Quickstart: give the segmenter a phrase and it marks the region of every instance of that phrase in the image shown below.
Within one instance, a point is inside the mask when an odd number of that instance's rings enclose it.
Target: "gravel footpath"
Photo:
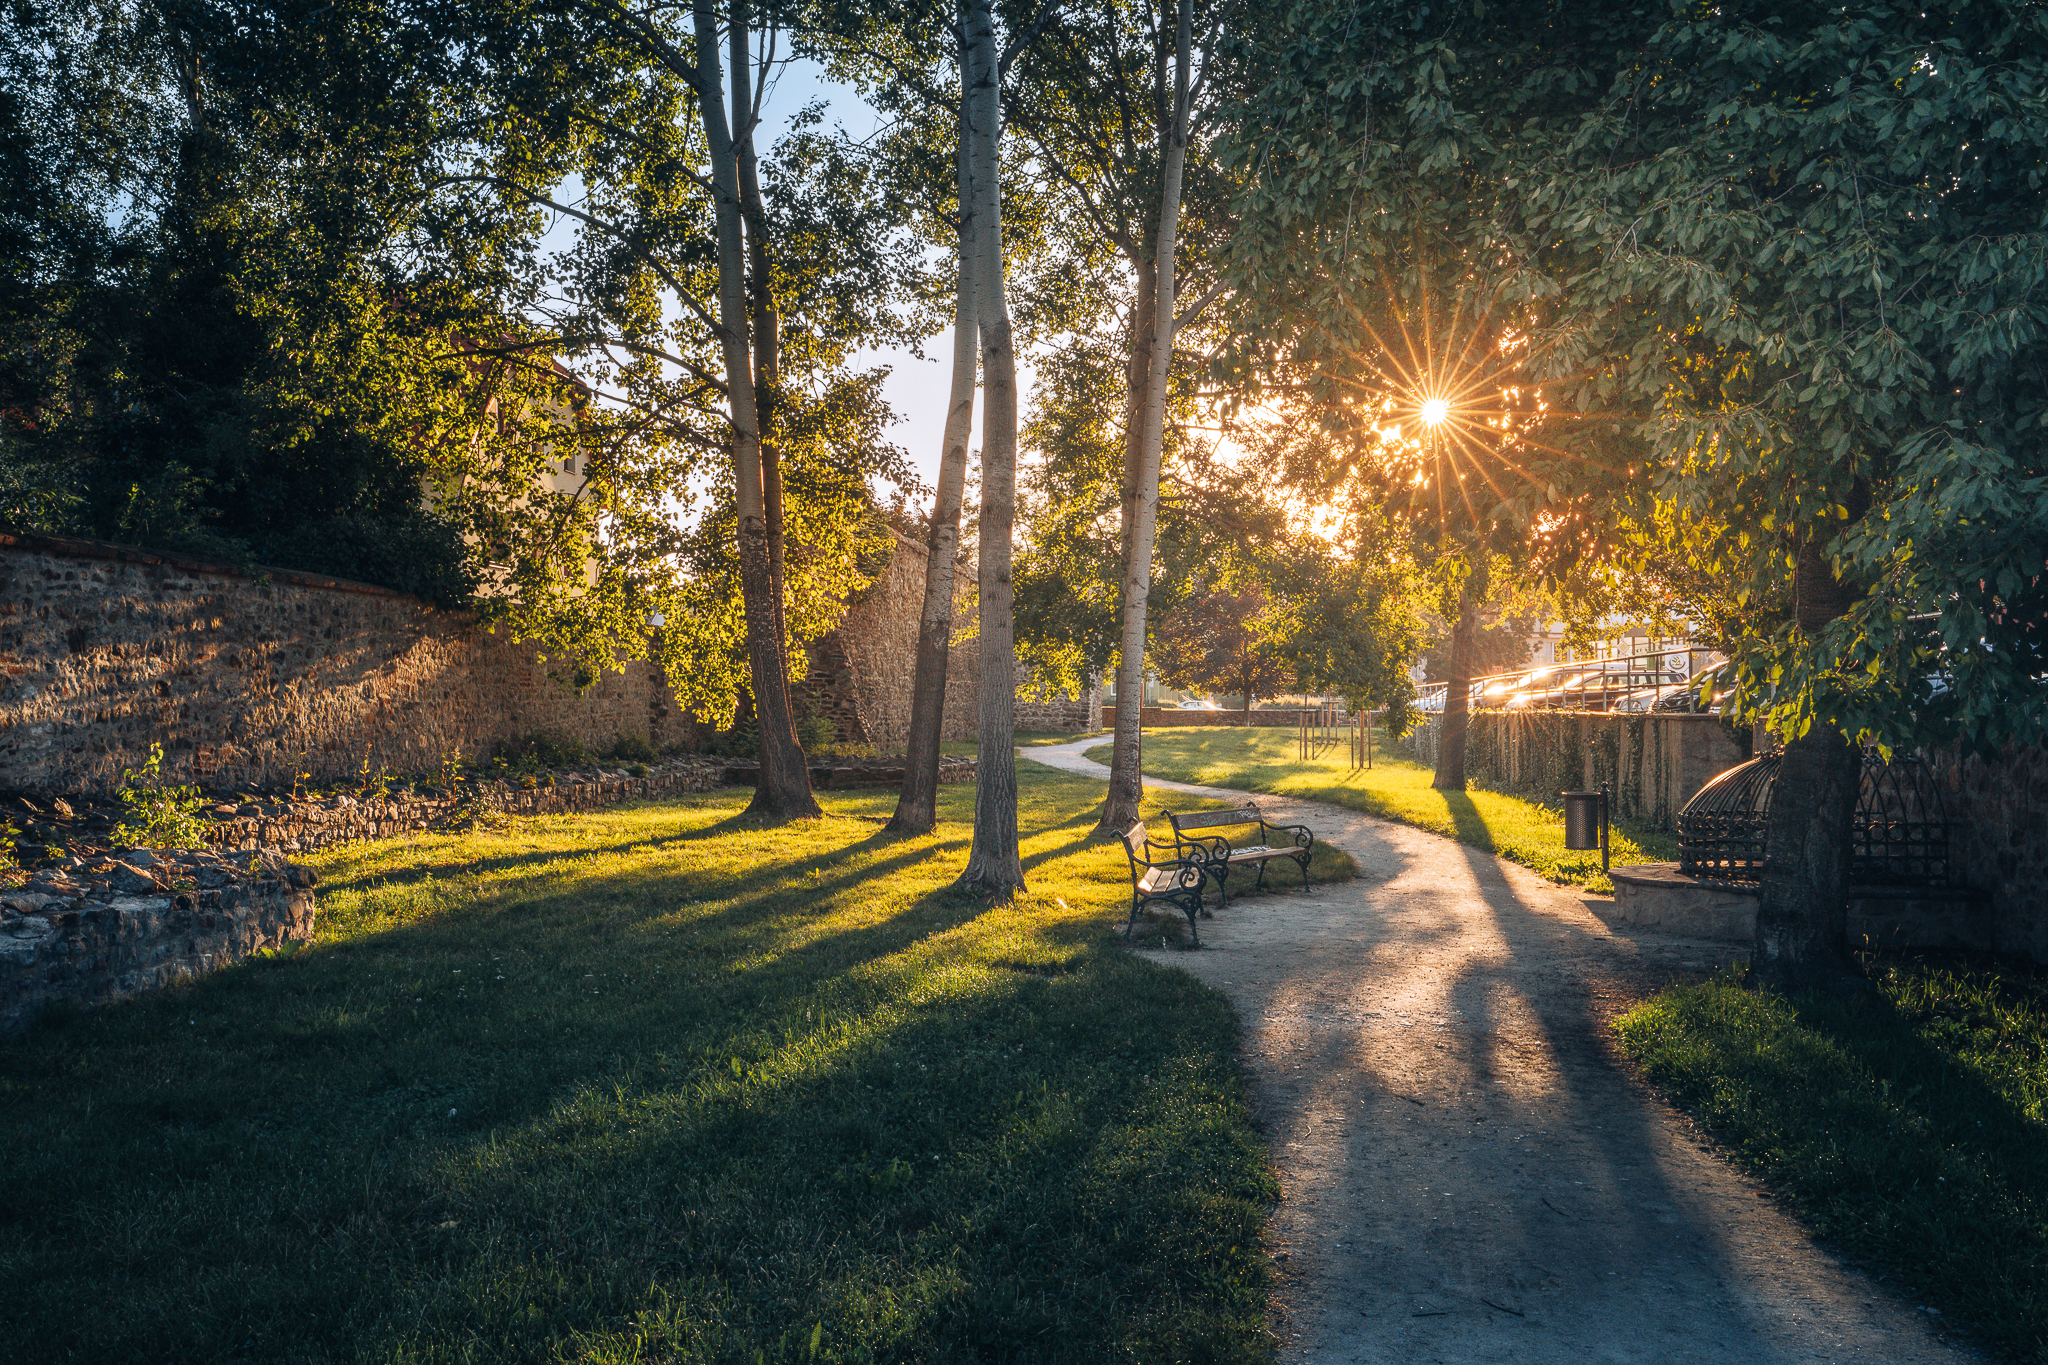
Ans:
[[[1462,1362],[1703,1362],[1958,1362],[1977,1358],[1937,1340],[1928,1316],[1822,1251],[1742,1173],[1709,1151],[1687,1121],[1627,1074],[1606,1025],[1617,1012],[1674,978],[1695,979],[1736,955],[1729,946],[1607,927],[1590,909],[1601,904],[1457,842],[1319,802],[1257,795],[1261,808],[1351,853],[1362,873],[1356,882],[1239,900],[1203,922],[1201,950],[1138,950],[1225,991],[1239,1014],[1255,1105],[1284,1193],[1269,1228],[1282,1279],[1273,1326],[1288,1364]],[[1081,756],[1098,738],[1018,751],[1022,759],[1103,778],[1108,770]],[[1149,786],[1226,798],[1247,794],[1146,778]]]

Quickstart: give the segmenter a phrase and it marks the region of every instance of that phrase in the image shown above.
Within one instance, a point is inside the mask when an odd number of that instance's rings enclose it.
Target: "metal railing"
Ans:
[[[1470,680],[1470,710],[1526,709],[1608,711],[1626,699],[1641,701],[1643,710],[1694,681],[1700,672],[1721,662],[1718,652],[1695,646],[1682,646],[1616,657],[1520,668]],[[1447,698],[1449,683],[1424,684],[1419,690],[1418,709],[1427,714],[1441,714]]]

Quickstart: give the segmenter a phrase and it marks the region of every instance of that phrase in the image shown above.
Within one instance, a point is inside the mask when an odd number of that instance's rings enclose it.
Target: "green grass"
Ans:
[[[1090,833],[1102,786],[1026,765],[1020,781],[1029,895],[996,909],[947,889],[965,860],[972,787],[941,787],[941,827],[929,838],[884,835],[894,792],[822,794],[827,818],[765,829],[739,816],[746,794],[727,790],[586,816],[517,820],[499,831],[356,846],[314,858],[325,874],[318,944],[116,1006],[60,1016],[0,1054],[0,1140],[10,1156],[0,1191],[0,1360],[133,1362],[243,1359],[339,1362],[1268,1361],[1263,1218],[1277,1192],[1249,1119],[1234,1058],[1236,1024],[1224,998],[1185,975],[1124,952],[1108,929],[1128,903],[1123,854]]]
[[[1021,733],[1015,737],[1019,747],[1040,747],[1063,744],[1112,732],[1101,730],[1066,733]]]
[[[1622,1045],[1650,1078],[1770,1183],[1816,1232],[1884,1272],[1918,1304],[1937,1308],[1944,1322],[2013,1361],[2048,1362],[2048,973],[1951,959],[1903,957],[1879,958],[1871,973],[1879,989],[1871,1001],[1749,992],[1734,975],[1667,990],[1617,1021]]]
[[[1373,768],[1352,772],[1342,742],[1305,764],[1299,757],[1297,731],[1283,728],[1177,727],[1144,732],[1144,764],[1146,773],[1171,780],[1326,801],[1447,836],[1523,865],[1556,882],[1609,893],[1613,884],[1601,870],[1599,853],[1566,850],[1561,809],[1521,796],[1475,789],[1448,793],[1431,788],[1432,771],[1384,748],[1384,735],[1376,742]],[[1676,837],[1616,821],[1610,835],[1610,861],[1616,866],[1677,859]],[[1109,745],[1087,750],[1088,757],[1107,764]]]

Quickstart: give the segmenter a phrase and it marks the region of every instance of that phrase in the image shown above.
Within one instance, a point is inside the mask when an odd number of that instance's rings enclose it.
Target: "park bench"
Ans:
[[[1198,849],[1205,874],[1215,877],[1227,906],[1227,880],[1232,868],[1257,866],[1258,878],[1253,889],[1263,889],[1267,865],[1275,859],[1296,860],[1302,874],[1302,893],[1308,894],[1308,870],[1314,837],[1305,825],[1276,825],[1266,820],[1257,806],[1248,802],[1232,809],[1168,814],[1180,850]],[[1258,825],[1261,843],[1237,847],[1224,835],[1193,832]]]
[[[1133,901],[1123,936],[1127,939],[1141,909],[1152,902],[1166,902],[1181,910],[1188,920],[1192,944],[1199,946],[1196,918],[1201,909],[1206,880],[1205,862],[1206,854],[1199,852],[1192,858],[1180,855],[1185,843],[1177,839],[1170,843],[1150,839],[1141,820],[1134,822],[1121,833],[1130,864]]]

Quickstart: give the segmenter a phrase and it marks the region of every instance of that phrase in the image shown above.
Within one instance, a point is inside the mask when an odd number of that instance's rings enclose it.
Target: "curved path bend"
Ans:
[[[1938,1340],[1926,1316],[1828,1255],[1736,1169],[1711,1153],[1682,1117],[1631,1078],[1610,1044],[1612,1015],[1673,978],[1697,978],[1736,955],[1730,946],[1607,927],[1581,896],[1467,845],[1325,803],[1252,794],[1274,818],[1303,823],[1358,861],[1358,881],[1237,901],[1202,924],[1203,950],[1148,952],[1226,992],[1239,1014],[1254,1099],[1284,1194],[1270,1226],[1282,1284],[1275,1315],[1281,1359],[1291,1365],[1655,1362],[1659,1365],[1855,1362],[1944,1365],[1976,1358]],[[1022,759],[1103,778],[1108,770],[1081,755],[1101,738],[1018,751]],[[1229,799],[1248,794],[1146,778],[1149,786]]]

